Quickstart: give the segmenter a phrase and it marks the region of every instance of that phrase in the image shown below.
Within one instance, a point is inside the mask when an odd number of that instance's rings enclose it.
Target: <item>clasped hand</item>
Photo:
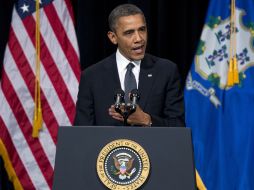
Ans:
[[[133,125],[149,126],[151,119],[150,115],[146,113],[141,109],[139,105],[136,106],[136,111],[129,116],[127,122],[128,124]],[[111,105],[111,106],[108,111],[109,111],[109,115],[113,118],[119,121],[122,121],[123,123],[124,119],[123,116],[119,113],[115,111],[115,109],[114,105]],[[120,109],[122,110],[125,108],[123,107]]]

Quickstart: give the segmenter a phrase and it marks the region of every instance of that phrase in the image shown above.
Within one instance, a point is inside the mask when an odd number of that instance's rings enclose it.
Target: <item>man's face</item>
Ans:
[[[147,41],[147,30],[146,23],[145,23],[143,15],[139,14],[135,14],[137,15],[124,16],[119,18],[117,24],[116,22],[115,32],[110,32],[109,31],[108,36],[112,43],[117,44],[120,52],[123,55],[128,59],[131,60],[139,60],[143,59],[145,53]]]

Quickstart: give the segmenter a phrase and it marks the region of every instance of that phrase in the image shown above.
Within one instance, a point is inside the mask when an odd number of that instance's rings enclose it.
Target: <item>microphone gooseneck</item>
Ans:
[[[121,89],[117,89],[119,90],[116,90],[114,97],[115,102],[114,106],[116,111],[117,112],[121,114],[121,105],[124,101],[124,96],[125,94],[123,90]]]
[[[127,120],[130,115],[136,111],[137,104],[140,97],[139,93],[137,89],[133,89],[130,94],[130,103],[125,103],[124,98],[125,94],[123,90],[121,89],[119,89],[115,91],[114,99],[115,101],[114,107],[116,112],[119,113],[123,117],[124,121],[124,126],[126,126],[128,125]]]
[[[133,89],[131,92],[130,96],[131,106],[130,104],[130,109],[134,111],[133,112],[137,109],[136,108],[139,98],[140,100],[140,95],[137,89]]]

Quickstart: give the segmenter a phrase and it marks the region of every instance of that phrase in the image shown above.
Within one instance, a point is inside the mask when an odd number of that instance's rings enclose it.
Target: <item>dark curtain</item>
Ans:
[[[152,54],[158,56],[172,60],[177,64],[184,84],[185,79],[191,64],[202,29],[204,22],[208,4],[208,0],[131,0],[127,1],[121,0],[72,0],[75,16],[75,21],[78,40],[80,50],[81,64],[81,68],[84,69],[109,55],[115,51],[115,47],[111,44],[106,35],[108,30],[107,18],[111,10],[116,6],[123,3],[132,3],[137,5],[143,10],[146,17],[148,28],[148,43],[147,52]],[[0,11],[0,27],[1,31],[0,40],[0,74],[2,69],[2,63],[4,51],[7,41],[10,24],[12,8],[14,0],[5,0],[1,2]],[[0,159],[0,190],[9,190],[13,189],[12,185],[8,182],[2,159]]]
[[[12,10],[13,5],[13,1],[11,0],[5,0],[1,2],[0,11],[0,54],[0,80],[1,78],[2,64],[4,51],[8,38],[9,29],[10,25]],[[0,158],[0,190],[12,190],[14,189],[13,186],[8,179],[7,173],[6,172],[4,168],[4,163],[1,157]]]
[[[174,61],[178,66],[184,82],[184,80],[190,67],[202,28],[204,22],[206,10],[208,5],[208,0],[156,0],[131,0],[127,1],[121,0],[112,0],[90,1],[78,0],[76,9],[77,23],[77,32],[81,55],[81,65],[83,69],[95,63],[115,51],[115,47],[111,45],[106,35],[108,30],[107,18],[111,10],[116,6],[122,3],[132,3],[138,5],[144,12],[146,17],[148,28],[148,45],[147,52]]]
[[[10,25],[12,11],[13,5],[13,1],[15,0],[5,0],[1,2],[0,11],[0,46],[0,80],[1,78],[2,64],[4,51],[8,38],[8,36]]]

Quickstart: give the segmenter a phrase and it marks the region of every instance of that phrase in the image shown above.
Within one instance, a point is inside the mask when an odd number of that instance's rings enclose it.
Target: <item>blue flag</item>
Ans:
[[[185,90],[186,116],[187,127],[192,128],[195,160],[196,167],[205,185],[208,190],[254,190],[254,66],[254,0],[235,0],[235,6],[232,5],[233,0],[210,0],[210,3],[206,20],[193,63],[187,78]],[[230,84],[234,74],[236,81]]]

